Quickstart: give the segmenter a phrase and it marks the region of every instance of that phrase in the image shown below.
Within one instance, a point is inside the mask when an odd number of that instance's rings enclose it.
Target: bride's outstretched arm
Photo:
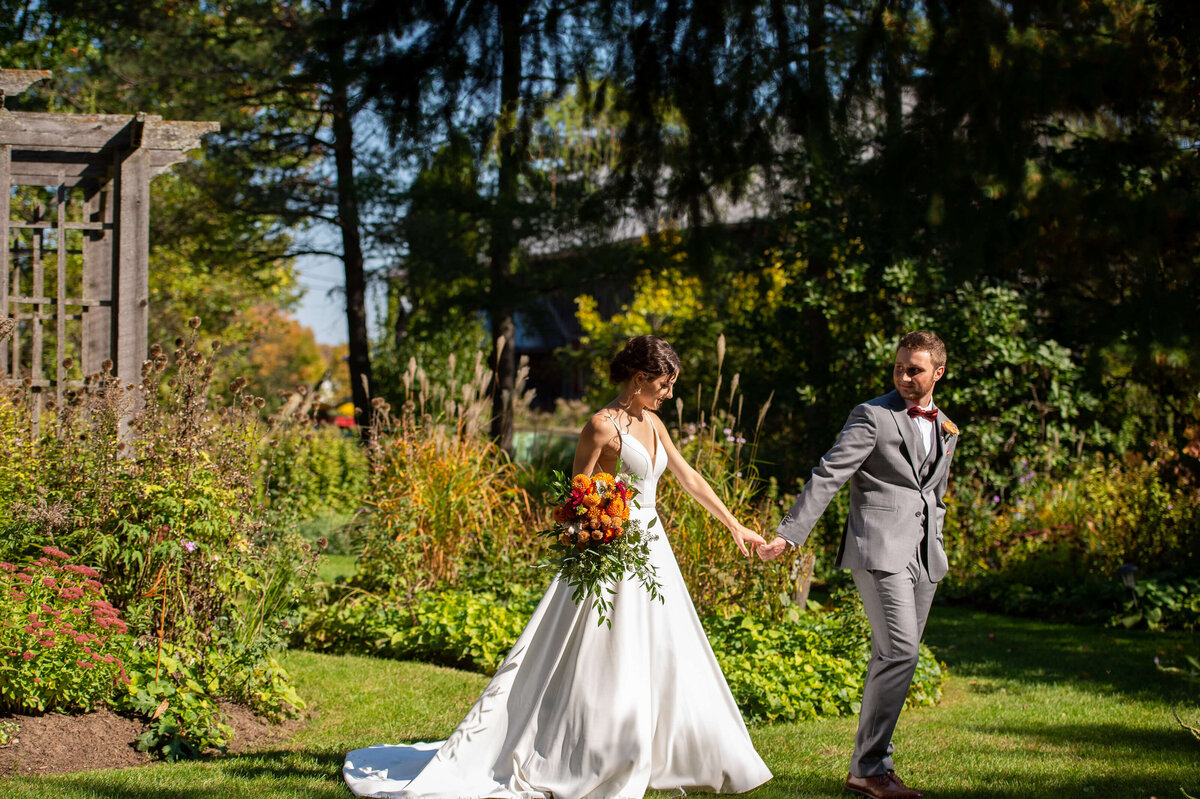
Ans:
[[[702,475],[687,463],[673,443],[662,421],[656,415],[650,414],[668,458],[668,467],[679,481],[681,486],[703,507],[728,528],[742,554],[749,556],[753,548],[765,544],[765,540],[758,534],[741,524],[732,514]]]

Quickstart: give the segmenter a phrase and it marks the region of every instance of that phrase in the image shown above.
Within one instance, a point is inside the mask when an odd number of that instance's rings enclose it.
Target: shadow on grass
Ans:
[[[1183,702],[1194,698],[1195,688],[1184,679],[1156,669],[1154,657],[1172,658],[1183,647],[1194,646],[1195,637],[1185,633],[1159,633],[1043,623],[958,608],[935,607],[927,625],[925,640],[957,676],[992,678],[1026,685],[1070,683],[1078,689],[1100,693],[1119,693],[1133,697]]]
[[[1200,747],[1193,738],[1180,728],[1164,726],[1160,729],[1134,729],[1114,723],[1070,724],[1015,724],[1007,722],[966,725],[967,729],[986,734],[995,734],[1007,737],[1022,736],[1035,739],[1044,750],[1077,748],[1083,746],[1099,759],[1117,762],[1131,751],[1153,752],[1156,759],[1162,759],[1177,755],[1187,758],[1200,758]]]
[[[343,754],[325,751],[280,749],[260,751],[171,765],[160,763],[145,767],[105,773],[84,772],[40,777],[37,782],[47,796],[72,796],[85,795],[91,799],[213,799],[217,797],[244,797],[288,795],[310,797],[346,797],[348,793],[341,776]],[[136,773],[144,770],[157,772],[153,777],[145,778]],[[171,773],[172,769],[190,770],[187,774]],[[190,782],[194,785],[179,785]]]

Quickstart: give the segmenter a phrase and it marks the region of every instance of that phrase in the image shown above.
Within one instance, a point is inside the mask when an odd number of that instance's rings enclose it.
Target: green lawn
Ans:
[[[356,557],[352,555],[322,555],[318,563],[318,581],[332,583],[338,578],[350,578],[356,572]]]
[[[1200,744],[1175,724],[1172,709],[1193,720],[1199,715],[1194,686],[1155,670],[1154,656],[1169,660],[1183,648],[1195,649],[1191,635],[1134,633],[1046,624],[955,609],[935,608],[926,639],[952,670],[940,707],[905,712],[896,736],[898,768],[907,781],[934,797],[1084,797],[1181,797],[1180,788],[1200,796]],[[371,743],[438,739],[448,734],[487,681],[481,676],[426,665],[293,652],[285,660],[317,714],[312,724],[278,747],[257,754],[127,770],[8,780],[5,796],[197,799],[204,797],[347,797],[338,773],[344,751]],[[752,799],[797,799],[839,796],[852,743],[854,719],[837,719],[751,729],[754,740],[777,777],[751,795]]]

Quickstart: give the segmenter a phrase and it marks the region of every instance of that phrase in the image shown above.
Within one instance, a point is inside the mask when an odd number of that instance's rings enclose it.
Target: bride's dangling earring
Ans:
[[[628,414],[633,404],[633,398],[641,395],[641,387],[636,385],[635,385],[633,393],[624,399],[618,396],[617,405]]]

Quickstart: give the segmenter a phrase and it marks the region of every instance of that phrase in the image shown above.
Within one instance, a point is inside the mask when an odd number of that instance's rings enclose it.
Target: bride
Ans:
[[[655,412],[671,395],[681,362],[669,344],[653,335],[633,338],[610,363],[610,376],[620,395],[588,420],[579,437],[572,473],[618,472],[618,463],[633,476],[640,506],[630,511],[656,537],[651,544],[651,562],[656,568],[663,602],[652,600],[642,585],[628,578],[619,583],[608,615],[612,627],[600,625],[590,600],[576,606],[569,587],[556,577],[496,675],[454,733],[445,742],[373,746],[348,753],[342,773],[352,792],[360,796],[450,799],[582,799],[638,799],[648,791],[740,793],[760,785],[772,776],[754,747],[701,626],[668,541],[654,520],[656,483],[668,467],[686,491],[727,527],[743,556],[765,541],[736,520],[702,477],[683,460]]]

